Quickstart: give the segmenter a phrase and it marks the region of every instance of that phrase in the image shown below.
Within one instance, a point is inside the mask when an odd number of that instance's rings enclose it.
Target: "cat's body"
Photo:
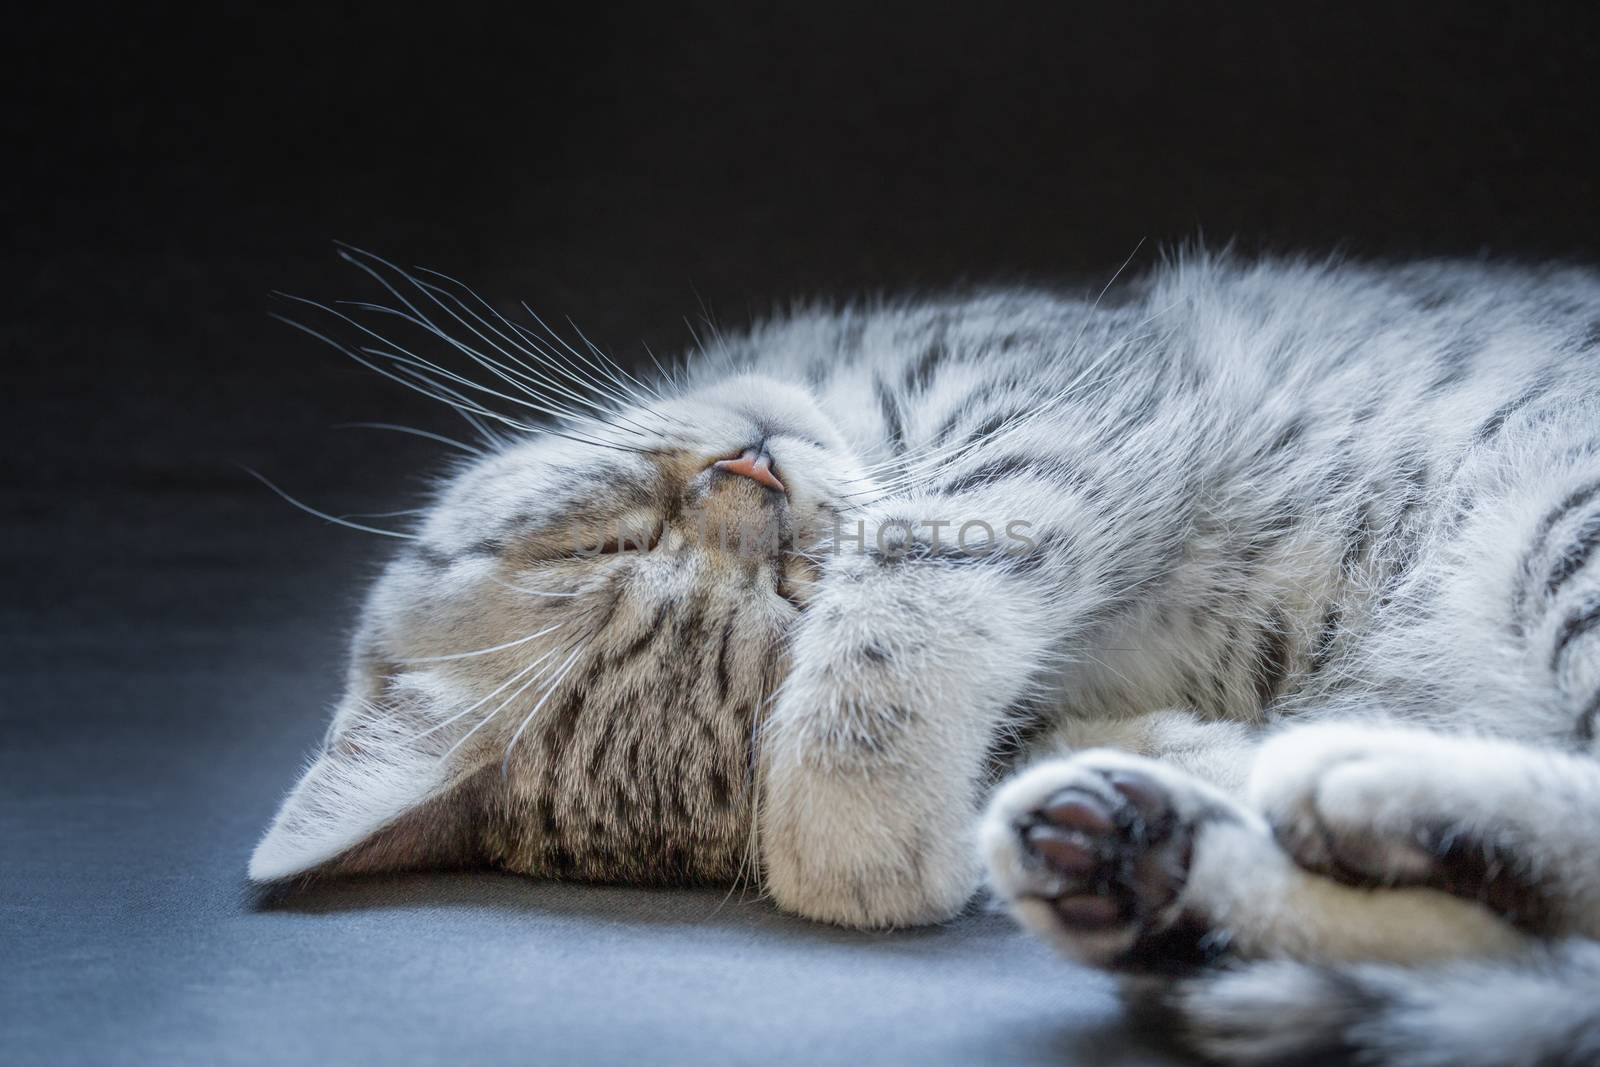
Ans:
[[[1406,1063],[1505,1062],[1529,1049],[1577,1058],[1600,1051],[1600,1013],[1549,999],[1534,966],[1593,976],[1600,916],[1600,763],[1593,760],[1600,683],[1600,282],[1590,273],[1433,264],[1390,270],[1196,259],[1092,301],[1021,292],[788,317],[712,346],[683,380],[640,385],[506,321],[444,282],[401,277],[393,291],[414,326],[430,320],[500,393],[595,416],[470,463],[452,481],[373,593],[330,740],[251,862],[254,877],[485,861],[534,874],[663,881],[724,880],[756,872],[778,905],[815,918],[869,927],[943,920],[966,906],[983,878],[978,832],[994,886],[1024,921],[1081,958],[1116,969],[1172,975],[1160,988],[1211,1050],[1243,1061],[1346,1048]],[[1477,1061],[1425,1051],[1456,1020],[1394,966],[1543,953],[1497,974],[1547,1004],[1554,1029],[1530,1027],[1524,1010],[1500,1047],[1458,1025]],[[476,399],[468,384],[401,350],[413,377]],[[1019,758],[1033,767],[989,795]]]

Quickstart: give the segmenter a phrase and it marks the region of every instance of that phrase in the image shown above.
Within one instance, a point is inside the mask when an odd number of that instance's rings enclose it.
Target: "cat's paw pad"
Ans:
[[[1041,765],[1013,780],[995,796],[981,834],[994,888],[1022,922],[1076,957],[1101,966],[1119,966],[1178,924],[1198,827],[1217,812],[1216,798],[1207,787],[1173,770],[1141,758],[1111,751],[1091,751],[1068,760]],[[1165,961],[1149,958],[1145,962],[1159,968]],[[1194,946],[1184,947],[1186,961]]]
[[[1501,769],[1493,764],[1492,753],[1475,742],[1434,736],[1420,731],[1320,724],[1287,732],[1264,746],[1251,783],[1251,795],[1284,848],[1300,866],[1351,884],[1371,886],[1425,886],[1481,902],[1497,913],[1521,925],[1538,926],[1543,911],[1535,888],[1484,817],[1492,807],[1483,803]]]

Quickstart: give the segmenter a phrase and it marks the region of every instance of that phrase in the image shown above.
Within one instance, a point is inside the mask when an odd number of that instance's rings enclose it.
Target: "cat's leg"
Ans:
[[[1278,844],[1266,819],[1222,790],[1161,762],[1115,750],[1093,750],[1040,765],[1014,779],[997,793],[982,826],[982,845],[995,889],[1023,924],[1076,958],[1095,965],[1142,973],[1176,973],[1226,957],[1289,956],[1309,960],[1371,959],[1407,962],[1519,951],[1528,944],[1525,935],[1480,905],[1427,888],[1366,889],[1344,885],[1303,868]]]
[[[1600,936],[1600,763],[1591,758],[1510,742],[1354,724],[1326,724],[1290,730],[1265,745],[1251,784],[1252,801],[1267,817],[1280,840],[1301,865],[1358,884],[1431,886],[1481,903],[1523,927],[1544,934]]]
[[[759,733],[759,838],[764,888],[780,907],[808,917],[853,926],[899,926],[941,921],[954,915],[972,898],[982,878],[972,831],[983,795],[986,764],[1010,713],[1047,655],[1051,630],[1025,579],[1001,567],[844,559],[834,561],[791,645],[792,667]]]
[[[1109,748],[1155,760],[1193,776],[1236,798],[1243,796],[1262,735],[1260,728],[1232,720],[1207,719],[1187,710],[1169,709],[1135,716],[1101,719],[1075,719],[1059,724],[1051,735],[1062,756],[1093,748]],[[1048,745],[1040,745],[1038,751],[1048,751]]]
[[[1568,447],[1589,437],[1589,419],[1567,421],[1554,409],[1502,439],[1489,439],[1463,461],[1453,480],[1450,501],[1416,549],[1413,567],[1395,584],[1359,667],[1374,679],[1376,701],[1443,730],[1519,739],[1518,743],[1345,723],[1293,730],[1270,743],[1256,767],[1251,792],[1296,857],[1307,866],[1364,882],[1434,884],[1484,901],[1532,929],[1596,934],[1600,925],[1600,858],[1600,762],[1594,761],[1596,717],[1600,712],[1600,464],[1587,447]]]
[[[973,492],[902,502],[865,516],[853,543],[835,547],[790,643],[790,670],[759,730],[757,825],[765,891],[783,908],[813,918],[855,926],[894,926],[941,921],[955,915],[975,894],[983,877],[975,840],[977,818],[989,788],[994,756],[1018,730],[1053,678],[1062,653],[1121,592],[1148,580],[1175,555],[1173,524],[1109,521],[1059,486],[1041,494],[1030,475],[1025,493],[1006,480],[1010,468],[977,478]],[[943,541],[931,541],[929,515],[943,521]],[[1029,517],[1018,504],[1033,500],[1041,510]],[[987,532],[966,527],[982,518]]]

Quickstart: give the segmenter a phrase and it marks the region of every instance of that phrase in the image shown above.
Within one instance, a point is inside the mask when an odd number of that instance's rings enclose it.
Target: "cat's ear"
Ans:
[[[417,701],[427,700],[426,695],[389,688],[381,702],[364,697],[376,687],[357,682],[340,706],[321,752],[314,758],[284,802],[250,860],[248,874],[253,881],[270,882],[308,873],[351,873],[467,865],[477,858],[483,796],[489,778],[480,766],[464,765],[441,730],[429,730]]]

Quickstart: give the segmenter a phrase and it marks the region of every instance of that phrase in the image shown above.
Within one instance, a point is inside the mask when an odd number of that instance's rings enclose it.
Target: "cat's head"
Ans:
[[[786,670],[786,638],[816,575],[806,549],[825,538],[863,475],[842,437],[803,388],[746,374],[665,395],[639,392],[602,419],[574,421],[482,455],[451,478],[370,594],[354,644],[346,689],[323,747],[292,791],[251,860],[250,876],[264,882],[310,872],[352,872],[491,862],[531,874],[620,881],[681,882],[731,879],[744,860],[751,827],[753,741],[765,707]]]

